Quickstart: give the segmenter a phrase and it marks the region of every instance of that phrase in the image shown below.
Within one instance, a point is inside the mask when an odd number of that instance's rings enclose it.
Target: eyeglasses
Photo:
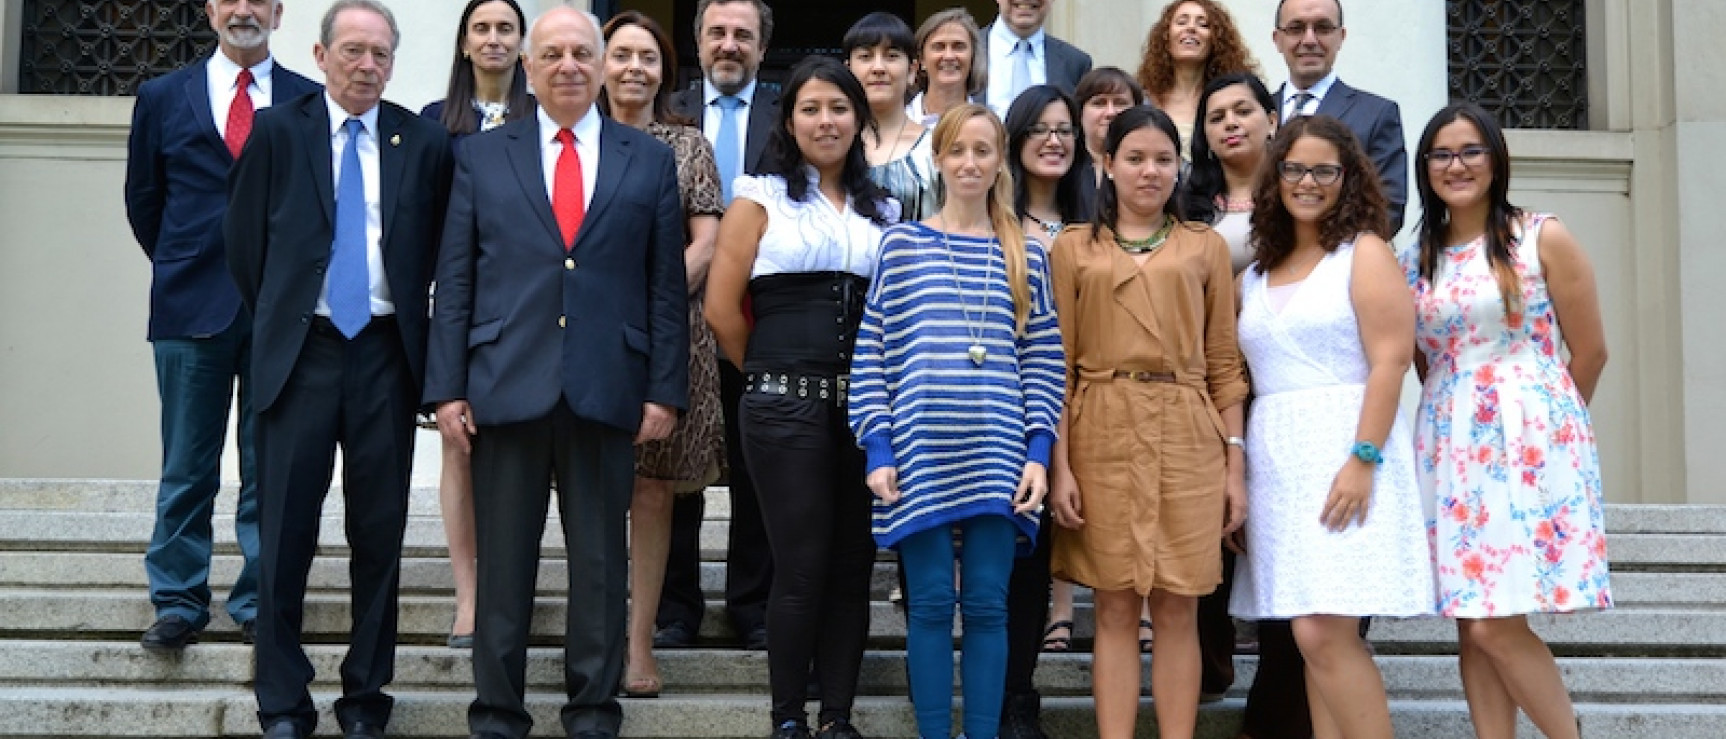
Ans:
[[[1325,38],[1333,35],[1340,30],[1340,26],[1326,21],[1310,24],[1301,21],[1297,21],[1277,29],[1284,33],[1298,39],[1306,36],[1309,30],[1319,38]]]
[[[1453,161],[1460,161],[1465,168],[1471,168],[1482,164],[1490,151],[1485,147],[1478,145],[1470,145],[1456,151],[1448,149],[1435,149],[1425,154],[1429,167],[1440,170],[1448,168]]]
[[[1052,134],[1061,139],[1073,139],[1076,134],[1076,129],[1070,125],[1060,125],[1052,126],[1041,123],[1031,125],[1026,129],[1032,139],[1041,139]]]
[[[1310,166],[1295,162],[1284,161],[1278,164],[1277,169],[1283,181],[1290,184],[1298,184],[1310,173],[1315,183],[1321,186],[1328,186],[1338,182],[1344,171],[1343,166],[1334,164],[1322,164]]]

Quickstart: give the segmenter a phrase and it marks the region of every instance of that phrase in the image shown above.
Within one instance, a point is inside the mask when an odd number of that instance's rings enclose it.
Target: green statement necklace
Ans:
[[[1163,225],[1147,238],[1137,240],[1125,239],[1117,232],[1114,238],[1119,247],[1127,253],[1136,255],[1148,253],[1157,249],[1165,242],[1172,231],[1175,219],[1165,216]]]

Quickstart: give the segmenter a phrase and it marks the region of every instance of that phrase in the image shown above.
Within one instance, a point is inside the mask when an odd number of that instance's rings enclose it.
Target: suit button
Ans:
[[[558,326],[563,329],[566,325],[566,316],[560,316],[558,320]]]
[[[310,314],[302,314],[299,318],[299,322],[302,324],[309,324],[310,320]]]
[[[567,258],[564,262],[564,266],[566,270],[572,270],[575,268],[576,264],[573,258]]]

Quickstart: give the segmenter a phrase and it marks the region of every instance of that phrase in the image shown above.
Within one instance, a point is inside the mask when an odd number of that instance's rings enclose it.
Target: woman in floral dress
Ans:
[[[1471,104],[1457,104],[1440,111],[1426,127],[1418,149],[1417,183],[1425,215],[1409,274],[1416,293],[1418,366],[1425,380],[1416,427],[1417,470],[1423,491],[1437,507],[1429,524],[1438,569],[1439,611],[1458,620],[1461,673],[1476,734],[1483,739],[1513,738],[1519,707],[1548,738],[1578,737],[1573,707],[1549,649],[1528,627],[1525,614],[1610,608],[1599,459],[1587,406],[1607,358],[1592,267],[1570,231],[1550,215],[1524,212],[1508,203],[1509,157],[1501,130],[1490,114]]]

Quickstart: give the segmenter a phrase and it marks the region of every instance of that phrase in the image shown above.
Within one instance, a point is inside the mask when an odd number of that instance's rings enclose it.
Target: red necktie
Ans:
[[[583,184],[580,158],[571,129],[560,129],[556,138],[564,145],[555,166],[552,200],[553,210],[567,251],[572,249],[583,219],[585,209]]]
[[[225,131],[225,142],[234,159],[238,158],[251,131],[254,117],[254,108],[248,89],[253,81],[253,75],[249,69],[242,68],[236,82],[235,94],[229,110]]]

